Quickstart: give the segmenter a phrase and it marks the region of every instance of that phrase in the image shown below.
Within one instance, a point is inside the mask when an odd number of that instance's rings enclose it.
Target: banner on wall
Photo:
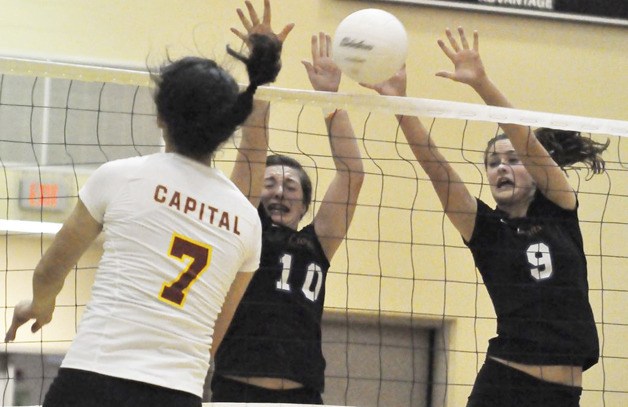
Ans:
[[[391,2],[417,4],[441,7],[473,10],[500,13],[535,16],[540,17],[618,25],[628,26],[628,0],[386,0]]]

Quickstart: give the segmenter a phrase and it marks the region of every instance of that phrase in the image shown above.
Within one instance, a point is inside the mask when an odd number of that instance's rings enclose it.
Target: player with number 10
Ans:
[[[325,295],[325,282],[331,259],[345,237],[353,216],[364,176],[360,153],[346,110],[329,111],[325,118],[332,155],[336,171],[311,223],[299,230],[298,225],[310,206],[312,198],[312,183],[300,163],[291,157],[272,155],[267,157],[267,103],[257,102],[255,110],[244,129],[232,178],[258,208],[263,230],[261,263],[235,315],[225,338],[216,354],[214,375],[212,381],[212,402],[268,402],[322,404],[325,362],[322,352],[321,324]],[[303,62],[314,90],[336,92],[340,86],[341,72],[331,58],[331,37],[321,33],[311,38],[312,62]],[[253,32],[270,23],[269,5],[266,0],[264,18],[260,22],[250,2],[246,2],[249,9],[250,21],[240,11],[240,18],[248,31]]]

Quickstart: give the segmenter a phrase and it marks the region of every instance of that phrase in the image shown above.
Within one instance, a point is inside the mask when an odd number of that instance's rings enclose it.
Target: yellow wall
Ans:
[[[526,109],[628,121],[628,28],[459,11],[410,5],[340,0],[274,0],[273,14],[274,28],[291,21],[297,24],[284,49],[284,68],[275,86],[303,89],[311,89],[300,60],[309,59],[309,36],[321,30],[332,33],[340,20],[359,8],[374,7],[386,9],[400,18],[408,30],[410,45],[408,63],[410,96],[480,103],[471,90],[433,75],[451,66],[436,44],[445,27],[462,26],[480,31],[482,56],[491,76],[516,106]],[[449,347],[459,351],[450,353],[448,382],[462,384],[449,389],[448,406],[463,405],[476,372],[488,339],[494,334],[494,312],[474,270],[470,256],[450,224],[443,220],[430,185],[419,170],[420,182],[406,181],[381,186],[378,167],[368,162],[368,175],[360,202],[366,205],[412,206],[415,187],[420,192],[416,206],[437,212],[388,213],[364,206],[358,210],[347,247],[342,248],[334,261],[328,285],[328,307],[334,307],[422,314],[432,317],[445,313],[453,322]],[[2,0],[0,18],[0,54],[102,63],[106,65],[141,66],[159,63],[167,51],[172,55],[198,53],[223,60],[225,43],[238,44],[227,27],[240,26],[233,7],[244,3],[232,0],[156,0],[152,1],[94,0],[84,1]],[[582,405],[600,405],[603,396],[607,406],[620,406],[628,400],[626,393],[602,394],[592,389],[628,391],[621,378],[628,373],[627,364],[610,358],[604,363],[605,377],[600,363],[586,374]],[[611,202],[605,221],[624,222],[624,226],[605,225],[601,248],[599,226],[587,223],[583,228],[588,254],[607,253],[626,256],[620,237],[626,232],[625,198]],[[604,288],[628,289],[620,270],[626,271],[626,259],[607,259],[602,274],[598,257],[591,257],[590,283],[592,290]],[[603,308],[605,323],[625,325],[626,296],[621,294],[602,296],[599,290],[590,295],[599,322]],[[39,241],[11,238],[10,243],[21,247],[9,250],[14,267],[28,269],[34,265],[33,251],[39,254]],[[606,354],[627,356],[621,345],[626,333],[622,326],[612,325],[604,329]],[[380,253],[356,239],[363,238],[409,240],[411,231],[418,246],[380,245]],[[582,201],[582,219],[601,219],[601,207],[596,197],[587,195]],[[365,156],[375,149],[384,156],[396,156],[393,147],[364,142]],[[626,175],[615,173],[612,179],[616,193],[628,194]],[[382,167],[383,173],[413,174],[412,166],[395,164]],[[393,121],[381,120],[382,139],[393,140]],[[472,168],[461,167],[466,181],[481,183],[481,175]],[[605,191],[605,180],[594,180],[582,187],[589,191]],[[340,91],[369,93],[346,78]],[[460,146],[460,137],[439,140],[446,145]],[[430,244],[458,246],[439,251],[429,250]],[[356,129],[362,125],[363,115],[353,116]],[[8,304],[19,300],[12,287]],[[285,119],[274,113],[273,123],[279,125]],[[614,156],[617,161],[617,139],[613,139]],[[99,252],[95,249],[89,264],[93,264]],[[323,186],[328,174],[320,174]],[[484,139],[472,143],[480,148]],[[623,142],[622,157],[628,156]],[[488,199],[485,188],[481,197]]]
[[[441,8],[361,1],[331,0],[275,0],[274,15],[275,26],[291,21],[297,24],[285,48],[285,68],[277,84],[281,86],[307,89],[309,85],[299,61],[309,57],[308,39],[311,34],[323,30],[332,33],[339,21],[350,13],[361,8],[378,7],[396,14],[407,28],[410,38],[409,72],[414,72],[410,90],[411,95],[448,100],[477,101],[470,91],[464,91],[458,86],[433,77],[434,72],[450,66],[434,42],[441,36],[445,27],[462,26],[480,31],[484,60],[495,80],[520,108],[628,120],[628,77],[625,73],[628,45],[627,28],[460,11],[447,11]],[[115,65],[145,65],[147,58],[159,60],[166,48],[175,54],[199,51],[208,56],[222,56],[224,43],[235,38],[227,28],[240,25],[233,8],[244,3],[232,0],[155,0],[150,2],[134,0],[93,0],[87,1],[65,0],[1,0],[0,29],[2,54],[95,61]],[[358,89],[347,84],[346,90]]]

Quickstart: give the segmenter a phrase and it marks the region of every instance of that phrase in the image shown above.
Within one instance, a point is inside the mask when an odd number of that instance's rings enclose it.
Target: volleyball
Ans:
[[[370,8],[357,11],[344,18],[338,25],[333,38],[333,59],[344,74],[359,82],[371,84],[382,82],[395,74],[404,65],[407,55],[408,41],[406,31],[402,23],[393,15],[383,10]]]

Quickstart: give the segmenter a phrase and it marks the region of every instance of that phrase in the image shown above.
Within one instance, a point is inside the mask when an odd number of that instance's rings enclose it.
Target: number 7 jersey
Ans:
[[[204,380],[209,366],[209,353],[215,321],[237,272],[253,272],[258,268],[261,251],[261,224],[255,209],[233,183],[218,170],[174,153],[165,153],[113,161],[105,164],[93,173],[79,193],[80,198],[93,217],[104,226],[104,253],[99,264],[90,300],[78,329],[77,335],[61,367],[87,370],[106,375],[148,383],[191,393],[202,397]]]

